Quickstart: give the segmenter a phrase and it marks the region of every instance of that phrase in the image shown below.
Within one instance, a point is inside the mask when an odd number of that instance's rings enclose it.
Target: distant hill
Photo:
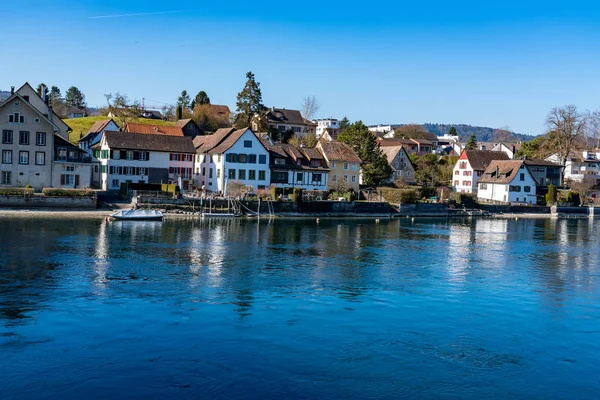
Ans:
[[[455,127],[462,141],[465,141],[469,138],[471,134],[475,134],[476,138],[478,142],[491,142],[498,141],[498,134],[494,135],[494,131],[498,130],[495,128],[474,126],[463,124],[448,124],[426,123],[422,126],[428,131],[434,133],[439,136],[441,136],[447,133],[451,127]],[[511,132],[506,132],[501,139],[504,141],[527,141],[532,140],[535,136]]]
[[[1,91],[0,89],[0,102],[4,100],[9,97],[10,97],[10,91]]]

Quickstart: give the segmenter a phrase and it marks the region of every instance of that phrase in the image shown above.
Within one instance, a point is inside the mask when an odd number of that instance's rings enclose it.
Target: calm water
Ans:
[[[598,398],[600,387],[600,221],[576,220],[551,220],[391,221],[310,220],[299,221],[204,223],[195,220],[136,223],[24,218],[0,218],[0,399],[84,399],[301,398],[311,399],[356,398]]]

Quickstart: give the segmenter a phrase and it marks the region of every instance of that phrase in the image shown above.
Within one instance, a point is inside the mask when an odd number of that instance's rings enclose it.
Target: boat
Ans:
[[[155,210],[139,210],[131,209],[129,210],[122,210],[115,213],[110,216],[114,218],[120,220],[163,220],[164,216],[162,212]]]

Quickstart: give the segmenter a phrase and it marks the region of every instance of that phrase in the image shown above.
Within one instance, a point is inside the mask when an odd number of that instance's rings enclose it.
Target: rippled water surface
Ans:
[[[301,220],[209,222],[173,220],[162,222],[106,222],[94,219],[73,220],[0,217],[0,399],[81,399],[304,398],[308,399],[419,398],[598,398],[600,391],[600,221],[570,220],[381,221]]]

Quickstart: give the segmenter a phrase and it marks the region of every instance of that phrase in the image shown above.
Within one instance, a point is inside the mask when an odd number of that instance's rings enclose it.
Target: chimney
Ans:
[[[13,95],[15,91],[14,89],[16,88],[13,86],[11,86],[11,95]]]
[[[49,104],[48,87],[44,85],[43,92],[43,99],[47,105]]]
[[[53,109],[51,104],[48,104],[48,120],[53,121]]]

